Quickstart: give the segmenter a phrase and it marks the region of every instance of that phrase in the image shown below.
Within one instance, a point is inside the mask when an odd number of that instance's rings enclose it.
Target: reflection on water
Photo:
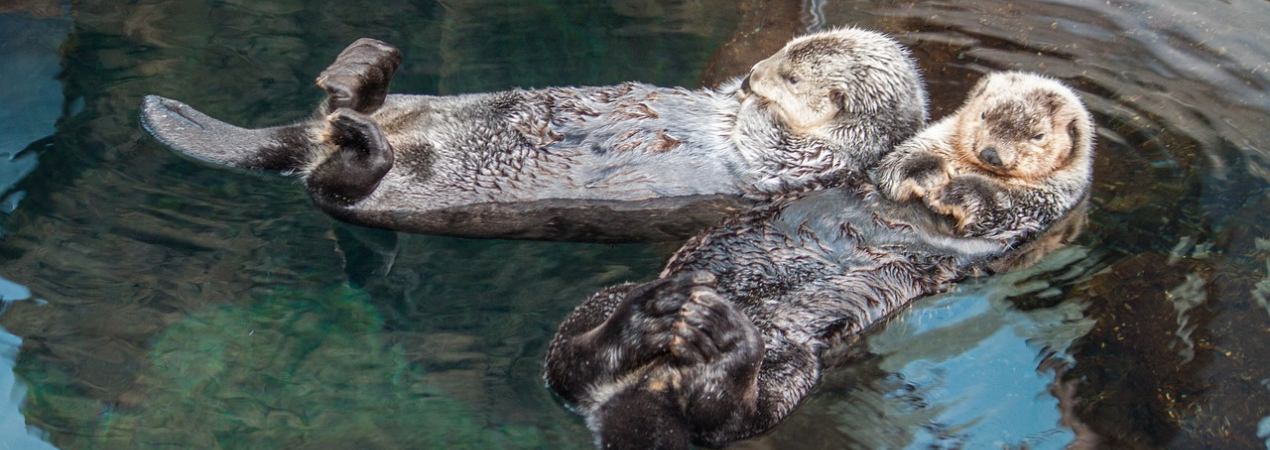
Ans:
[[[402,234],[340,225],[317,212],[291,182],[209,170],[175,157],[143,135],[134,118],[142,95],[154,93],[181,99],[230,122],[265,126],[304,117],[320,97],[310,81],[348,41],[371,35],[399,45],[408,59],[393,87],[409,92],[451,93],[561,84],[603,84],[632,79],[666,85],[693,85],[737,74],[799,30],[849,23],[888,31],[912,47],[927,76],[935,117],[951,111],[982,72],[998,69],[1034,70],[1065,79],[1078,88],[1101,124],[1091,224],[1081,241],[1030,270],[963,284],[953,292],[919,302],[864,341],[868,354],[829,372],[817,393],[773,433],[740,446],[766,448],[1059,448],[1069,445],[1120,448],[1262,448],[1270,437],[1270,236],[1263,218],[1269,209],[1270,75],[1270,3],[1246,0],[1215,3],[1121,1],[657,1],[651,0],[365,3],[332,0],[73,2],[71,21],[57,1],[25,0],[0,4],[0,32],[41,38],[0,40],[5,60],[0,113],[0,284],[47,302],[17,302],[0,316],[0,325],[23,341],[15,373],[29,384],[24,419],[61,448],[225,447],[229,448],[590,447],[589,432],[551,398],[538,377],[543,350],[559,320],[586,295],[607,284],[652,277],[673,247],[467,240]]]
[[[1039,449],[1064,448],[1078,438],[1069,405],[1064,405],[1070,386],[1057,379],[1072,363],[1071,344],[1089,332],[1095,322],[1084,314],[1088,300],[1073,296],[1043,308],[1019,308],[1024,298],[1053,302],[1060,298],[1061,284],[1097,268],[1099,259],[1080,247],[1068,247],[1027,270],[1010,273],[987,282],[969,282],[948,293],[925,300],[894,319],[867,340],[868,356],[829,373],[819,394],[777,432],[764,438],[774,448],[799,447],[812,432],[825,447],[878,448],[998,448],[1004,446]],[[833,428],[823,426],[832,419]]]
[[[27,426],[25,418],[20,410],[25,400],[27,389],[25,384],[16,378],[13,368],[14,363],[17,358],[22,339],[11,334],[0,326],[0,448],[41,450],[54,448],[44,440],[43,431]]]
[[[25,449],[41,450],[54,448],[44,440],[44,433],[36,428],[27,426],[25,418],[21,411],[26,398],[27,388],[25,383],[18,379],[14,371],[14,365],[17,359],[22,342],[21,338],[10,333],[0,326],[0,448]],[[11,302],[29,300],[30,292],[24,287],[0,277],[0,314],[6,309]]]
[[[69,33],[70,21],[62,16],[62,8],[51,8],[43,13],[52,17],[34,17],[28,14],[0,14],[0,59],[5,62],[0,68],[0,78],[7,86],[0,90],[0,116],[0,214],[12,213],[26,194],[12,187],[36,168],[38,159],[37,152],[43,146],[39,140],[53,133],[55,123],[61,113],[63,97],[61,84],[56,78],[61,69],[61,62],[56,50]],[[4,230],[0,226],[0,237]]]
[[[0,78],[7,86],[0,88],[0,115],[0,217],[16,211],[26,192],[13,187],[34,170],[38,163],[37,151],[43,147],[41,140],[54,132],[54,125],[61,113],[62,85],[56,78],[61,69],[61,60],[56,50],[69,33],[70,21],[64,18],[65,9],[55,5],[20,14],[0,14],[0,70]],[[27,386],[13,370],[23,341],[0,325],[0,448],[43,450],[55,448],[46,442],[44,432],[35,427],[30,427],[21,410],[27,398]],[[29,288],[0,276],[0,316],[6,311],[12,302],[32,300]],[[4,235],[4,227],[0,221],[0,240]]]
[[[1031,448],[1061,448],[1074,439],[1073,432],[1063,425],[1057,398],[1034,394],[1046,392],[1054,382],[1055,368],[1070,362],[1069,347],[1073,341],[1088,332],[1094,323],[1083,315],[1084,299],[1070,298],[1051,308],[1021,311],[1009,299],[1028,294],[1045,296],[1050,281],[1031,279],[1034,275],[1062,270],[1083,272],[1086,253],[1073,248],[1049,258],[1037,269],[1008,274],[990,284],[972,284],[924,303],[868,341],[870,352],[881,357],[877,367],[890,375],[885,381],[899,380],[904,383],[900,392],[888,392],[889,397],[941,405],[941,411],[922,423],[894,418],[895,423],[912,422],[916,430],[915,443],[942,441],[964,448],[998,447],[1006,444]]]

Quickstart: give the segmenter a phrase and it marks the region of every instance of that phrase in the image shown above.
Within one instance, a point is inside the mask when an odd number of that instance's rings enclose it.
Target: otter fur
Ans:
[[[1093,121],[1077,96],[1057,81],[1037,75],[1017,72],[1004,72],[987,75],[973,87],[967,100],[961,108],[927,128],[886,155],[873,171],[878,185],[887,196],[896,201],[919,199],[932,209],[952,215],[957,221],[957,229],[968,235],[1008,240],[1021,233],[1037,233],[1083,199],[1091,178]]]
[[[333,216],[352,223],[405,231],[466,236],[610,241],[682,239],[740,209],[782,193],[831,184],[846,172],[871,166],[887,150],[917,132],[926,122],[925,96],[915,65],[902,46],[877,32],[846,28],[799,37],[756,66],[750,75],[714,89],[661,88],[640,83],[598,87],[564,87],[449,96],[389,95],[387,87],[401,60],[398,50],[382,42],[364,38],[349,46],[316,81],[329,95],[314,118],[294,125],[254,130],[227,125],[174,100],[150,95],[142,107],[142,124],[160,141],[180,153],[215,165],[299,175],[317,206]]]
[[[583,414],[603,448],[684,448],[691,444],[719,446],[765,432],[790,413],[815,385],[823,368],[848,345],[916,298],[941,291],[959,279],[999,268],[998,261],[1021,259],[1013,253],[1028,250],[1037,239],[1028,230],[1045,230],[1056,223],[1080,223],[1065,215],[1081,210],[1065,200],[1082,198],[1090,187],[1093,151],[1089,115],[1068,88],[1037,76],[1015,73],[990,76],[981,89],[1010,89],[995,101],[983,103],[985,94],[977,89],[963,110],[978,116],[976,105],[997,108],[1016,98],[1061,102],[1056,109],[1043,104],[1029,111],[1051,131],[1066,132],[1071,119],[1079,132],[1050,144],[1021,149],[1055,154],[1027,156],[1037,161],[1067,161],[1027,170],[1027,185],[968,171],[952,173],[943,185],[928,184],[923,197],[939,201],[896,201],[864,176],[853,176],[841,185],[782,200],[734,218],[691,239],[675,254],[656,281],[608,287],[590,298],[565,319],[548,350],[543,373],[548,386]],[[997,211],[985,208],[1007,204],[950,193],[966,176],[994,180],[987,189],[1019,189],[1020,185],[1063,197],[1042,213]],[[982,129],[996,127],[996,122],[982,120],[961,125],[956,131],[975,134],[977,148],[994,144],[1002,154],[1013,141]],[[910,170],[887,183],[923,183],[926,172]],[[964,163],[953,152],[926,152],[952,168]],[[924,140],[951,139],[933,132],[919,135]],[[632,433],[631,429],[643,430],[655,421],[656,430]],[[993,223],[980,226],[983,217],[993,217]],[[962,218],[952,211],[971,211]],[[948,134],[953,128],[931,128]]]

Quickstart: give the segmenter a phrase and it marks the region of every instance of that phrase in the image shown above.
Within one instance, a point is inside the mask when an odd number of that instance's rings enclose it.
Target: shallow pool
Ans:
[[[145,93],[180,99],[228,122],[262,127],[305,117],[322,97],[311,81],[347,43],[366,35],[400,46],[407,60],[393,83],[396,91],[443,94],[565,84],[607,84],[628,80],[695,87],[741,73],[795,33],[842,24],[885,30],[913,48],[927,79],[935,118],[952,110],[982,72],[1001,69],[1037,70],[1076,86],[1099,121],[1096,185],[1089,225],[1080,241],[1027,270],[964,283],[952,292],[920,301],[864,341],[869,356],[829,372],[814,396],[771,433],[738,448],[1265,448],[1270,442],[1270,81],[1270,6],[1265,1],[838,1],[683,0],[363,2],[359,1],[23,0],[0,3],[0,210],[0,393],[1,444],[65,448],[589,448],[591,434],[541,386],[539,363],[557,323],[588,294],[611,283],[652,278],[676,244],[609,245],[460,239],[392,233],[340,224],[316,211],[294,181],[213,170],[177,157],[143,134],[135,115]]]

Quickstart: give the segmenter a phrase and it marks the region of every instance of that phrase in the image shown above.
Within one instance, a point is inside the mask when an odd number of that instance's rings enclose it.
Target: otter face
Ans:
[[[973,88],[965,106],[958,112],[955,148],[957,159],[981,171],[1001,177],[1024,180],[1035,180],[1070,166],[1078,159],[1087,160],[1091,151],[1092,120],[1074,93],[1056,81],[1033,74],[1007,72],[988,75]]]
[[[756,64],[742,85],[742,89],[768,102],[787,126],[800,131],[816,129],[838,119],[875,114],[914,115],[917,121],[925,121],[925,95],[914,65],[904,49],[898,43],[879,33],[855,29],[839,29],[796,38],[774,55]]]

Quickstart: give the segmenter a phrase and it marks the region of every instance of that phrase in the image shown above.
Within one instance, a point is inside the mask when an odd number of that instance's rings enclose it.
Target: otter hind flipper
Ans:
[[[369,117],[348,108],[340,108],[327,118],[329,126],[326,139],[334,146],[334,151],[318,164],[307,176],[306,183],[316,199],[338,205],[347,205],[363,198],[374,190],[393,164],[394,158],[392,147],[378,125]]]
[[[328,94],[323,111],[335,111],[341,108],[348,108],[361,113],[369,114],[380,108],[387,97],[389,84],[392,78],[402,61],[401,51],[391,45],[375,39],[361,38],[343,50],[332,64],[319,75],[315,83]]]
[[[211,117],[181,102],[150,94],[143,101],[140,118],[142,126],[161,143],[180,154],[205,163],[241,169],[292,172],[303,167],[310,155],[309,141],[304,124],[257,129],[248,129],[235,126]]]

